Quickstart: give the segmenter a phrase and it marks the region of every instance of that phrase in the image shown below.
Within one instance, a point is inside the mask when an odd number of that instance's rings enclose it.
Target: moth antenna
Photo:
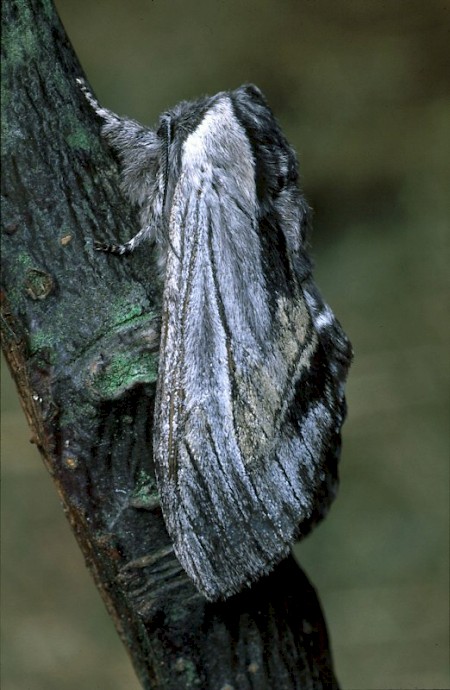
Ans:
[[[121,245],[110,243],[105,243],[97,241],[94,241],[94,250],[118,255],[125,255],[131,253],[132,249],[128,247],[128,243]]]
[[[154,240],[154,231],[152,226],[146,225],[136,235],[124,244],[106,243],[94,241],[94,249],[97,251],[101,251],[118,255],[123,255],[131,253],[137,246],[147,239]]]
[[[164,185],[163,200],[162,205],[164,209],[166,201],[167,195],[167,191],[169,172],[169,151],[171,143],[171,119],[169,115],[165,120],[166,129],[166,133],[164,153]]]

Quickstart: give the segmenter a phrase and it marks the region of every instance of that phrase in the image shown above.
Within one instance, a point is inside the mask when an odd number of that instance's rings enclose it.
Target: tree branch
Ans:
[[[2,11],[3,33],[3,243],[2,330],[4,351],[35,439],[64,504],[65,511],[102,597],[130,654],[143,688],[259,688],[337,688],[332,669],[326,629],[315,592],[291,557],[282,562],[270,576],[224,603],[208,604],[194,588],[174,556],[159,507],[152,463],[151,435],[152,406],[157,370],[158,307],[146,250],[120,260],[93,252],[93,239],[111,241],[134,235],[137,222],[119,190],[117,165],[99,138],[99,125],[74,81],[82,72],[50,0],[4,0]]]

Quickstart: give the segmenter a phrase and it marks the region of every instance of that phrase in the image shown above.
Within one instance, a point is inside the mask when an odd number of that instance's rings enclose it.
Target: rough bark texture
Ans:
[[[208,604],[196,591],[175,559],[158,504],[151,458],[152,405],[157,369],[157,313],[150,267],[145,251],[120,260],[93,252],[93,239],[109,241],[131,237],[137,228],[133,213],[119,192],[117,166],[99,138],[99,126],[74,81],[82,72],[50,0],[4,0],[2,12],[3,103],[2,324],[4,352],[16,381],[24,410],[85,558],[132,660],[144,688],[264,689],[335,688],[326,628],[315,592],[292,558],[285,560],[268,578],[224,603]]]

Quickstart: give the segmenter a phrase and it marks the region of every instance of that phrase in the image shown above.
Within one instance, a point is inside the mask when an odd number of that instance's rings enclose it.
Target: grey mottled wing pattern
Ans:
[[[324,466],[324,451],[335,431],[336,421],[322,398],[299,404],[299,389],[307,385],[312,364],[320,346],[320,336],[301,285],[292,275],[275,294],[267,289],[266,273],[271,270],[262,249],[253,159],[248,140],[227,99],[218,101],[184,143],[180,176],[174,194],[169,225],[169,246],[166,268],[158,385],[154,424],[154,451],[163,513],[179,560],[202,592],[211,599],[232,594],[270,568],[288,551],[301,523],[313,519],[318,494],[323,493],[325,509],[333,483]],[[308,301],[315,306],[314,295]]]

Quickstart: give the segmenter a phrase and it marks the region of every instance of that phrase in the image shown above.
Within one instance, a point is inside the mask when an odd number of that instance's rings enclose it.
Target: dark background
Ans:
[[[349,417],[345,427],[339,498],[326,521],[295,552],[320,593],[330,630],[338,677],[344,689],[450,688],[448,673],[448,315],[450,107],[449,86],[450,3],[431,0],[115,0],[57,0],[57,7],[93,88],[105,106],[149,124],[175,102],[253,82],[263,90],[299,156],[303,187],[315,213],[312,245],[318,283],[353,341],[355,356],[348,386]],[[3,690],[137,690],[131,666],[85,568],[46,471],[33,447],[8,374],[3,377],[3,655]]]

